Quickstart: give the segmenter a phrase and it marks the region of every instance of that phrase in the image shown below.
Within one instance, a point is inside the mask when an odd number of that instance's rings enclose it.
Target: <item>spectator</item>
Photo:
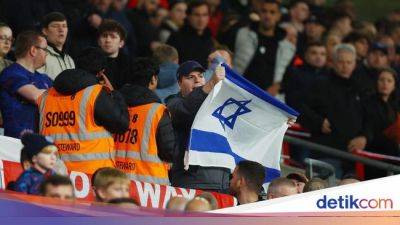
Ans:
[[[13,62],[5,58],[8,53],[10,52],[12,43],[13,41],[12,32],[11,28],[7,25],[3,23],[0,23],[0,75],[4,68],[5,68],[11,65],[12,63]],[[3,124],[2,116],[1,115],[1,110],[0,112],[0,125]]]
[[[5,58],[9,52],[10,52],[13,41],[12,31],[10,27],[7,25],[3,23],[0,23],[0,72],[1,74],[2,70],[12,64],[12,61],[9,60]]]
[[[369,48],[369,40],[367,36],[360,33],[354,32],[353,32],[344,38],[343,42],[346,43],[352,44],[355,48],[357,53],[357,65],[361,65],[367,56]]]
[[[78,55],[81,50],[87,47],[92,46],[96,46],[98,38],[98,29],[103,22],[104,19],[111,19],[116,21],[122,25],[126,31],[127,35],[124,46],[126,46],[123,50],[125,54],[129,54],[134,56],[137,52],[137,41],[135,35],[136,32],[133,27],[122,8],[123,2],[117,1],[106,0],[104,1],[87,1],[83,8],[81,13],[74,17],[78,17],[77,21],[74,27],[73,44],[74,56]]]
[[[126,105],[122,95],[118,92],[113,90],[106,76],[101,73],[106,58],[99,49],[93,48],[89,48],[83,52],[77,60],[78,69],[64,70],[56,79],[53,87],[38,100],[38,104],[40,109],[40,133],[53,138],[59,147],[61,159],[64,161],[69,171],[77,171],[91,174],[99,168],[108,166],[114,168],[114,141],[111,133],[122,133],[126,131],[128,127],[129,119]],[[98,78],[105,81],[104,86],[100,85]],[[97,78],[95,74],[99,74]]]
[[[353,29],[352,24],[352,17],[348,14],[345,12],[339,12],[334,16],[333,21],[330,30],[330,32],[333,32],[339,35],[340,38],[342,39],[351,33]]]
[[[350,184],[356,183],[360,182],[360,180],[353,178],[348,178],[341,180],[339,184],[338,185],[340,186]]]
[[[108,57],[107,58],[107,62],[105,68],[105,73],[107,77],[110,81],[112,86],[117,90],[121,88],[126,82],[128,78],[129,74],[127,70],[127,66],[130,62],[130,58],[124,53],[121,50],[125,44],[126,36],[127,38],[126,32],[122,25],[117,22],[113,20],[105,19],[100,26],[98,30],[98,44]]]
[[[303,193],[319,190],[321,190],[327,188],[328,186],[327,182],[317,177],[315,177],[310,180],[310,181],[305,184],[303,191]]]
[[[170,45],[176,48],[179,54],[179,61],[184,62],[190,60],[194,60],[198,62],[203,66],[207,66],[207,58],[209,54],[210,54],[214,47],[214,41],[211,35],[210,29],[207,27],[208,25],[210,14],[209,8],[206,2],[197,0],[191,2],[188,7],[187,14],[187,22],[182,29],[178,32],[170,36],[167,42]]]
[[[185,170],[184,158],[187,153],[187,143],[190,133],[190,129],[196,114],[205,99],[216,83],[217,83],[225,77],[225,72],[223,67],[218,67],[212,78],[206,83],[202,74],[205,70],[198,62],[192,61],[188,61],[180,65],[177,74],[178,82],[181,91],[177,95],[171,96],[166,100],[168,109],[170,111],[174,128],[179,146],[178,149],[178,155],[170,172],[170,180],[173,186],[187,188],[211,190],[223,192],[227,191],[229,187],[229,177],[230,171],[224,168],[210,167],[189,166],[188,170]]]
[[[171,211],[182,212],[186,209],[185,208],[186,205],[189,201],[189,199],[179,196],[173,196],[168,202],[166,206],[166,209]]]
[[[398,23],[392,27],[389,31],[389,33],[391,37],[395,43],[400,43],[400,23]]]
[[[304,119],[301,124],[312,132],[311,140],[317,143],[343,150],[356,148],[363,149],[366,143],[361,140],[350,143],[350,140],[360,135],[363,130],[363,117],[361,101],[363,97],[359,83],[352,77],[356,64],[356,50],[352,45],[346,44],[342,44],[335,47],[333,58],[334,60],[334,69],[329,78],[315,83],[306,96],[304,103],[301,107],[300,111]],[[349,162],[331,158],[327,156],[314,154],[314,157],[321,158],[321,160],[332,164],[335,168],[336,177],[339,177],[351,171],[352,166]]]
[[[168,10],[160,7],[161,8],[157,8],[157,9],[153,15],[151,15],[150,19],[150,23],[159,31],[160,28],[162,24],[166,19],[167,18],[169,13]]]
[[[275,95],[279,90],[282,77],[279,77],[274,71],[278,71],[277,64],[283,65],[283,70],[285,72],[286,67],[290,62],[295,52],[295,45],[285,39],[285,32],[280,28],[277,25],[281,17],[280,10],[280,4],[274,0],[263,0],[259,14],[260,18],[260,22],[254,23],[248,27],[241,28],[237,34],[235,48],[234,66],[240,74],[244,74],[245,77],[262,89],[266,90],[270,93]],[[281,54],[279,59],[277,53]]]
[[[382,44],[387,48],[388,52],[388,57],[390,64],[394,64],[395,63],[396,51],[396,44],[394,41],[390,36],[386,35],[383,35],[377,38],[377,42]]]
[[[127,16],[126,10],[127,0],[113,0],[112,2],[109,10],[105,17],[116,21],[123,26],[123,27],[126,31],[126,39],[124,47],[122,50],[123,52],[131,57],[132,57],[136,56],[137,52],[137,45],[136,34],[132,24],[129,20]]]
[[[199,197],[206,199],[209,202],[211,206],[211,210],[215,210],[219,208],[218,205],[217,199],[216,199],[212,193],[208,192],[203,192],[200,194],[196,196]]]
[[[50,142],[43,136],[36,134],[26,134],[22,137],[21,141],[24,146],[23,149],[27,154],[32,166],[21,174],[17,180],[15,185],[16,191],[21,192],[28,194],[32,194],[36,195],[40,194],[40,186],[43,181],[48,177],[55,174],[53,169],[56,164],[56,160],[57,148],[54,144]]]
[[[311,15],[305,22],[305,26],[304,29],[306,41],[309,45],[309,43],[318,42],[322,42],[323,40],[323,36],[326,30],[326,26],[322,19],[315,16],[316,15]]]
[[[74,187],[69,177],[57,175],[54,175],[47,177],[44,181],[40,186],[40,194],[46,197],[56,198],[62,200],[71,200],[75,199],[74,188]]]
[[[304,187],[307,182],[308,184],[308,179],[304,174],[296,173],[291,173],[286,176],[286,178],[290,179],[295,182],[297,187],[298,187],[298,193],[303,193]]]
[[[301,56],[304,52],[304,47],[306,43],[305,28],[305,23],[307,19],[308,19],[310,15],[310,11],[309,6],[307,0],[291,0],[290,3],[289,8],[290,22],[294,27],[298,33],[297,50]]]
[[[232,175],[230,182],[230,193],[238,199],[238,204],[244,204],[256,202],[259,200],[259,196],[263,188],[262,186],[264,182],[265,178],[265,171],[264,167],[260,164],[256,162],[250,161],[240,161],[236,167]]]
[[[67,37],[68,33],[68,29],[66,17],[61,13],[57,12],[53,12],[46,15],[42,22],[42,33],[45,35],[48,42],[47,50],[48,54],[46,58],[46,63],[39,71],[46,74],[53,80],[63,71],[67,69],[72,69],[76,67],[73,60],[66,52],[65,48],[65,44]]]
[[[375,86],[377,93],[369,98],[364,103],[364,107],[365,117],[368,118],[365,122],[365,126],[367,130],[364,137],[368,144],[367,147],[368,151],[394,156],[399,156],[399,149],[397,141],[390,138],[385,132],[391,125],[395,124],[397,119],[399,110],[400,110],[399,105],[398,96],[396,92],[398,81],[397,73],[391,69],[384,69],[379,72],[378,78]],[[377,168],[366,167],[366,179],[371,179],[386,176],[386,171],[375,169]]]
[[[49,13],[54,12],[63,12],[63,7],[59,0],[31,0],[27,1],[21,0],[16,1],[4,1],[2,13],[4,13],[4,17],[17,36],[24,31],[31,30],[36,30],[40,28],[40,24],[43,17]]]
[[[160,41],[164,43],[166,43],[171,34],[178,32],[179,30],[184,24],[186,16],[187,4],[184,0],[175,0],[170,3],[169,7],[170,9],[168,19],[163,22],[160,28]]]
[[[137,47],[137,56],[151,56],[151,46],[158,41],[158,32],[157,28],[152,25],[150,21],[150,17],[154,16],[157,11],[158,7],[159,0],[141,0],[136,8],[132,9],[127,12],[127,16],[132,25],[136,35]]]
[[[369,95],[375,93],[376,89],[376,83],[379,71],[384,68],[389,67],[390,63],[389,64],[388,50],[386,46],[380,43],[373,43],[370,48],[365,62],[358,67],[355,73],[363,84],[365,92]]]
[[[268,200],[287,196],[298,194],[298,191],[296,183],[288,178],[281,177],[275,179],[269,184],[267,194],[267,198]]]
[[[321,79],[326,79],[328,72],[326,68],[327,55],[327,51],[325,47],[322,43],[311,43],[306,47],[305,56],[304,55],[305,61],[304,65],[297,67],[290,68],[287,73],[287,86],[285,87],[286,99],[286,103],[295,109],[299,109],[301,105],[305,98],[306,93],[313,85],[317,81]]]
[[[114,136],[116,153],[116,167],[124,171],[131,180],[167,185],[169,184],[168,171],[169,167],[168,163],[172,162],[175,157],[175,136],[170,116],[166,108],[158,97],[154,92],[157,86],[159,67],[151,60],[147,58],[139,58],[132,63],[130,73],[135,77],[129,83],[120,90],[128,106],[130,122],[128,132]]]
[[[174,47],[164,44],[162,44],[154,50],[153,56],[160,64],[160,71],[158,75],[158,79],[156,93],[160,98],[163,103],[165,100],[168,96],[175,94],[179,92],[179,88],[176,75],[179,65],[179,56],[177,51]]]
[[[138,208],[138,204],[137,203],[134,199],[130,198],[116,198],[109,201],[107,202],[110,204],[116,205],[120,207],[127,208]]]
[[[324,41],[327,51],[327,65],[329,68],[333,68],[333,60],[334,50],[337,45],[342,43],[342,39],[339,34],[333,32],[329,32],[325,37]]]
[[[210,17],[208,26],[210,30],[213,37],[216,38],[221,24],[224,16],[224,11],[222,8],[221,0],[205,0],[209,7],[210,13]]]
[[[52,86],[52,80],[46,75],[35,71],[45,64],[47,52],[47,43],[45,38],[37,32],[27,31],[20,34],[16,40],[15,49],[16,63],[4,69],[0,77],[0,108],[2,113],[4,130],[4,135],[19,138],[23,132],[30,131],[37,131],[37,126],[36,122],[38,111],[35,105],[36,100],[44,91]]]
[[[185,211],[188,212],[204,212],[212,210],[212,207],[209,201],[203,197],[198,196],[188,202],[185,207]]]
[[[102,168],[97,172],[93,178],[93,186],[97,201],[106,203],[114,199],[121,198],[130,198],[130,181],[126,174],[119,170],[114,168]]]
[[[208,56],[208,69],[204,72],[204,76],[207,82],[211,78],[214,72],[216,67],[222,63],[224,63],[228,65],[228,66],[232,68],[233,53],[228,49],[223,47],[219,47]]]

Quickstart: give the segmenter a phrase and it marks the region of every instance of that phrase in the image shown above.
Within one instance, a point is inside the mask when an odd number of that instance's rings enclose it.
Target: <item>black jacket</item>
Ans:
[[[202,35],[198,35],[196,30],[195,30],[189,25],[185,25],[180,31],[171,35],[166,43],[176,48],[179,53],[179,61],[184,62],[188,60],[194,60],[200,63],[203,67],[207,67],[207,63],[208,55],[213,51],[214,47],[214,41],[212,37],[211,32],[208,28],[204,31]]]
[[[114,91],[110,94],[103,89],[98,96],[95,102],[95,107],[94,118],[97,125],[105,127],[110,133],[124,133],[128,129],[129,121],[129,116],[126,104],[122,96],[118,91]],[[83,70],[77,69],[70,69],[62,72],[56,78],[53,85],[57,92],[63,95],[72,95],[85,88],[99,83],[96,76],[89,73]]]
[[[328,68],[317,68],[312,66],[308,64],[301,65],[303,66],[293,68],[289,68],[285,76],[284,85],[285,99],[287,104],[295,109],[299,109],[299,107],[304,100],[306,92],[312,87],[314,83],[321,79],[327,79],[329,72]]]
[[[107,64],[105,68],[105,73],[107,77],[115,89],[118,90],[125,84],[126,84],[129,78],[129,73],[128,66],[131,62],[129,57],[124,53],[120,51],[117,57],[115,58],[107,58]]]
[[[364,95],[369,97],[376,94],[376,90],[377,82],[379,74],[379,70],[368,66],[364,63],[360,63],[357,67],[354,72],[354,79],[356,79],[359,86],[359,88]]]
[[[203,92],[202,88],[195,88],[188,96],[184,97],[179,93],[166,99],[167,105],[172,117],[173,124],[179,143],[179,150],[177,159],[176,159],[170,172],[170,180],[172,185],[178,187],[198,189],[219,191],[222,192],[226,192],[229,187],[229,179],[230,173],[229,169],[214,167],[210,167],[190,166],[188,171],[184,170],[184,155],[188,148],[188,143],[191,127],[197,112],[208,95]]]
[[[150,15],[144,10],[135,8],[128,11],[126,16],[132,25],[135,32],[137,44],[137,56],[145,57],[146,56],[151,56],[152,53],[150,47],[151,42],[158,41],[159,32],[157,28],[153,26],[150,22]]]
[[[176,150],[177,149],[175,136],[171,119],[169,115],[168,111],[166,111],[159,122],[156,133],[156,139],[158,151],[158,155],[161,160],[168,162],[173,162],[177,155]],[[161,101],[157,95],[153,92],[147,88],[141,86],[131,85],[125,85],[120,91],[124,97],[126,102],[129,107],[133,107],[153,103],[161,103]]]
[[[328,79],[317,82],[307,95],[305,101],[301,106],[300,111],[303,118],[300,122],[312,132],[312,141],[325,145],[343,150],[347,149],[348,142],[353,138],[363,134],[363,113],[361,101],[362,96],[354,79],[345,79],[340,77],[333,72]],[[331,125],[332,134],[324,134],[321,132],[321,128],[324,118],[327,118]]]
[[[399,154],[398,150],[399,150],[398,146],[396,142],[389,139],[384,135],[384,130],[394,123],[396,120],[399,109],[398,100],[391,98],[388,102],[384,102],[378,94],[376,94],[363,101],[363,106],[366,120],[365,121],[365,134],[368,140],[367,150],[369,151],[376,152],[382,154],[393,155],[398,156]]]
[[[15,37],[23,31],[28,30],[33,30],[40,29],[41,22],[44,16],[51,12],[57,11],[58,12],[63,12],[63,7],[59,0],[22,0],[14,1],[8,0],[3,2],[0,9],[0,13],[4,18],[6,23],[12,28],[13,34]]]

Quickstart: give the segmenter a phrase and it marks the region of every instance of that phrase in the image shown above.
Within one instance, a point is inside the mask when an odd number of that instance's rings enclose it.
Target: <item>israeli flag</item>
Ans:
[[[233,71],[227,65],[223,64],[226,72],[226,78],[215,86],[202,105],[196,116],[192,126],[189,144],[188,164],[211,167],[223,167],[228,168],[233,171],[237,163],[243,160],[248,160],[255,161],[263,165],[266,170],[265,184],[280,176],[280,160],[282,144],[284,135],[288,127],[287,123],[289,119],[295,119],[300,114],[268,94]]]

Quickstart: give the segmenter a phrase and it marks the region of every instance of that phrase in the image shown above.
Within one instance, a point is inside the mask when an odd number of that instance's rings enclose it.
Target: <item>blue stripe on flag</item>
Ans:
[[[224,153],[230,155],[234,158],[236,165],[241,161],[246,160],[233,152],[227,139],[223,136],[216,133],[203,131],[195,129],[192,129],[191,134],[191,141],[190,150],[193,151],[203,152]],[[265,183],[270,182],[274,179],[280,176],[280,171],[276,169],[263,166],[265,167],[266,176]]]
[[[282,110],[291,115],[296,117],[299,116],[299,113],[290,107],[273,97],[263,90],[246,79],[242,76],[241,76],[231,69],[226,64],[222,64],[225,68],[226,74],[226,78],[240,87],[245,90],[261,99],[274,106]]]

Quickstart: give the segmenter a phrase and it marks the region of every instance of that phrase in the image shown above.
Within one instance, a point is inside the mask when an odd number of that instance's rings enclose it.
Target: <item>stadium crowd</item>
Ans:
[[[129,184],[132,180],[233,194],[243,204],[326,188],[325,180],[314,178],[309,180],[300,173],[272,180],[264,197],[260,195],[266,174],[262,165],[251,161],[241,161],[231,175],[230,169],[215,167],[185,166],[190,129],[197,112],[214,86],[225,77],[224,63],[273,96],[284,97],[285,103],[300,112],[297,122],[312,135],[310,141],[350,152],[361,149],[393,156],[399,156],[400,132],[398,74],[400,70],[400,11],[394,10],[375,23],[359,20],[351,0],[339,0],[329,8],[324,0],[253,0],[249,1],[233,0],[74,0],[0,0],[0,108],[4,135],[21,139],[24,146],[20,157],[24,172],[10,189],[26,193],[74,200],[74,189],[70,180],[64,176],[67,170],[93,174],[93,187],[97,201],[128,205],[138,205],[129,197]],[[298,148],[295,158],[301,161],[306,157],[316,158],[332,164],[343,184],[355,182],[353,163]],[[210,193],[205,192],[193,199],[172,198],[166,207],[171,210],[204,211],[217,209],[216,201]],[[366,168],[366,179],[386,176],[385,171]]]

